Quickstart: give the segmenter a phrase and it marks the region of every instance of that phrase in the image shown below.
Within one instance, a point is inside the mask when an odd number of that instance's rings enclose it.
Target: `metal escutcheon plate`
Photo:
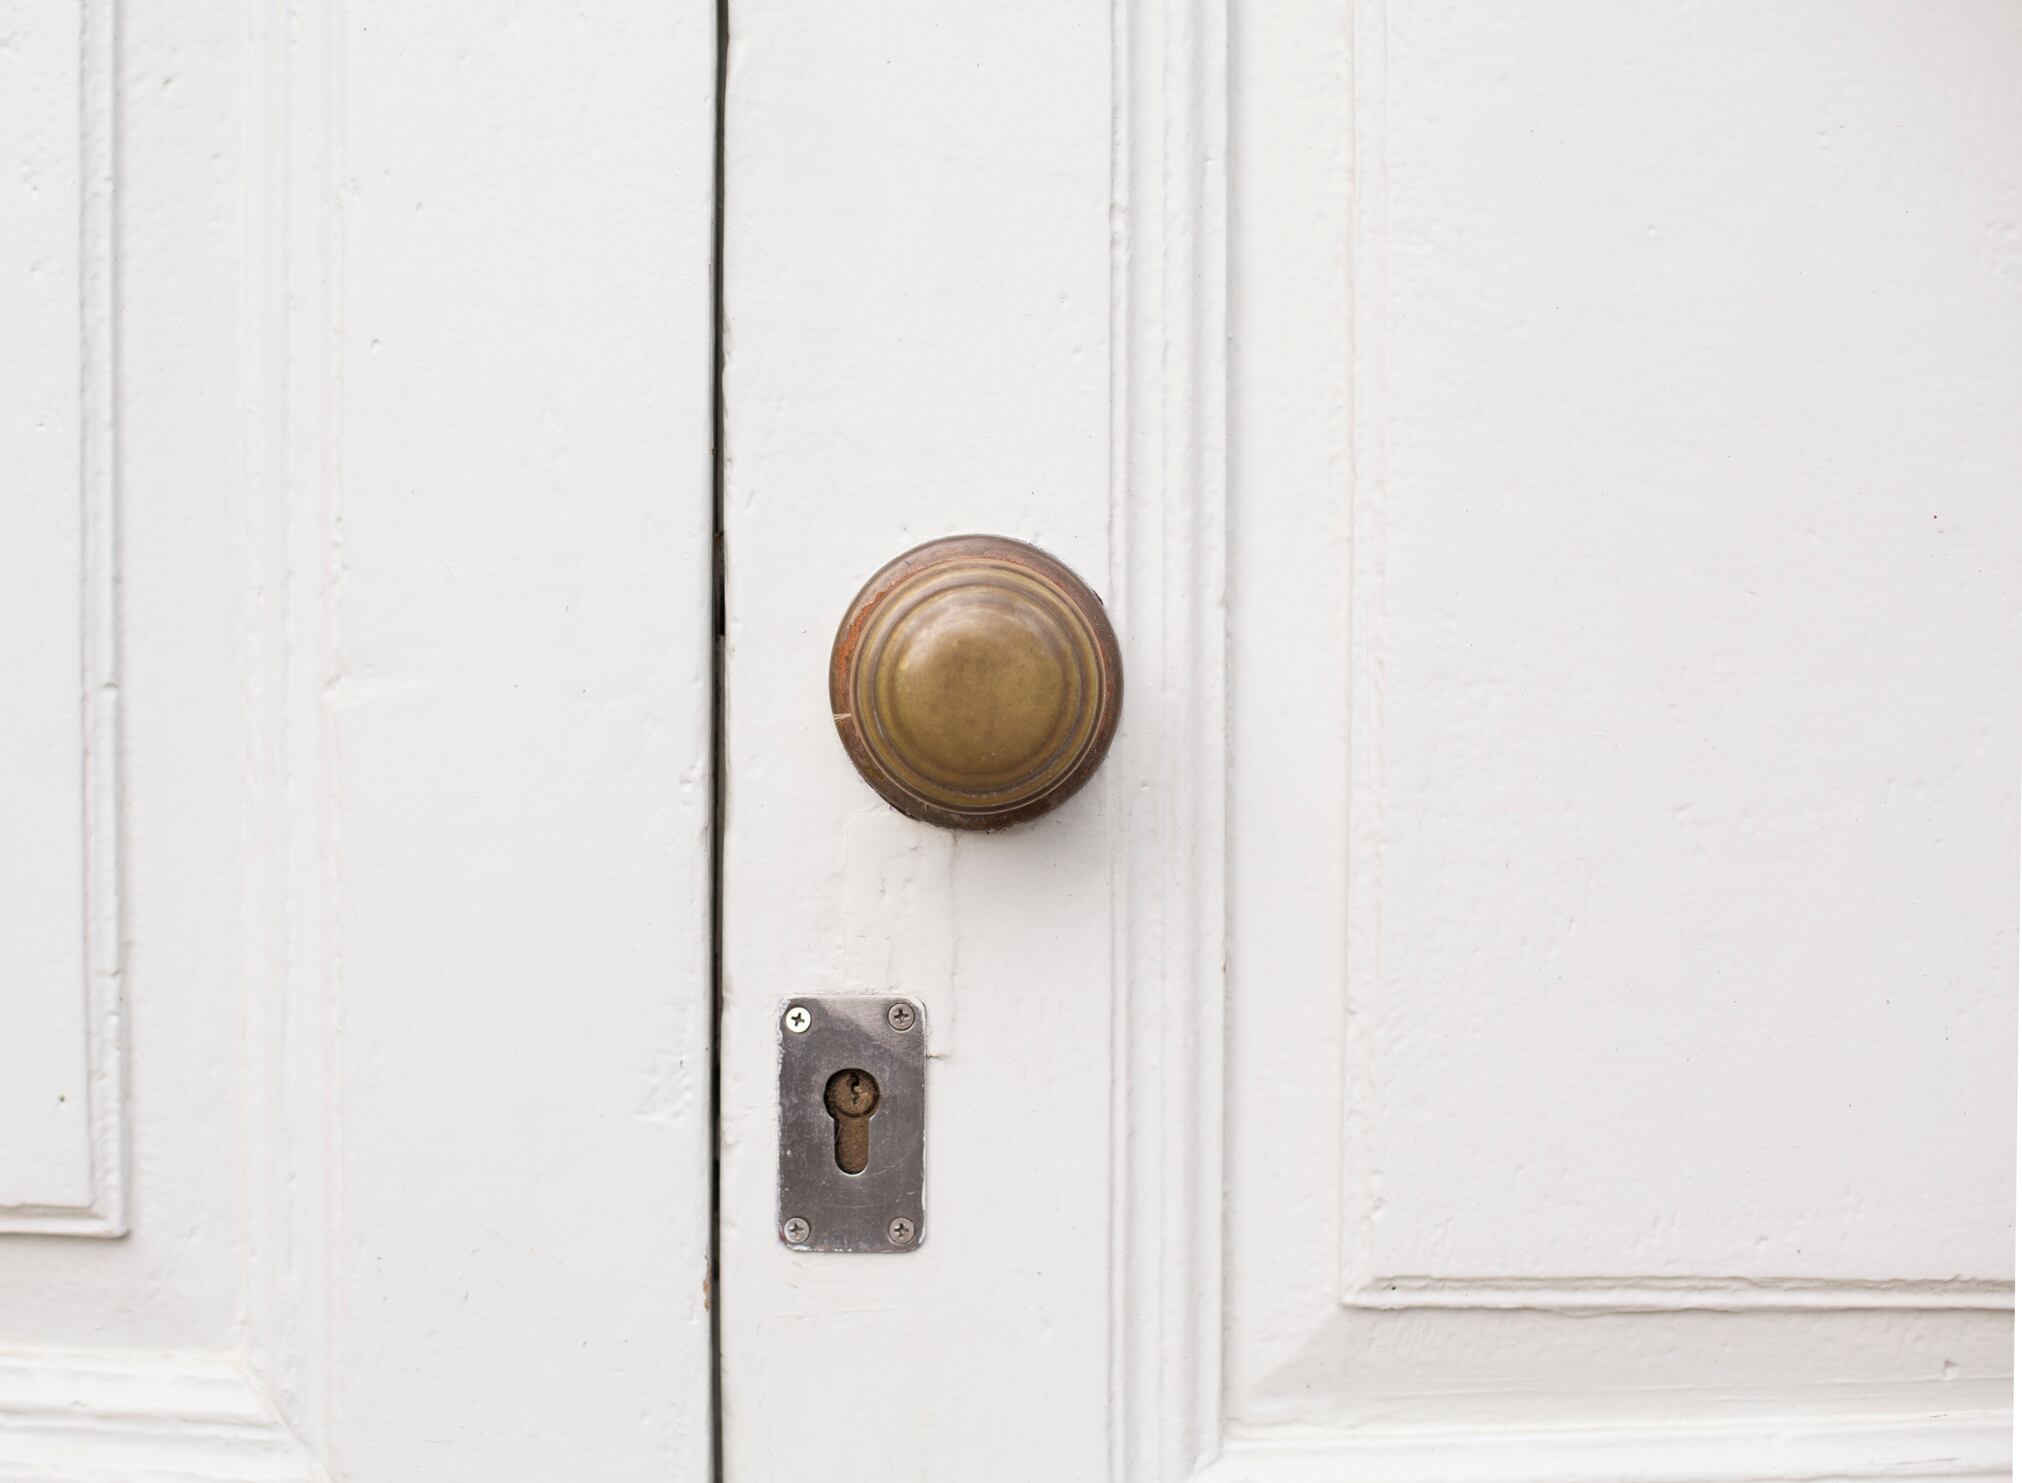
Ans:
[[[915,999],[878,996],[795,997],[781,1006],[778,1020],[780,1139],[777,1228],[781,1241],[793,1249],[814,1252],[901,1253],[917,1249],[924,1241],[925,1013]],[[858,1072],[875,1088],[875,1105],[868,1118],[868,1151],[854,1144],[862,1171],[846,1173],[831,1089],[839,1075]],[[857,1085],[856,1106],[869,1096]]]

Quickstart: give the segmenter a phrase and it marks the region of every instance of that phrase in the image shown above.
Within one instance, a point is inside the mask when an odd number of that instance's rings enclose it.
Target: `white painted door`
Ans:
[[[274,1483],[280,1480],[700,1479],[710,1477],[709,1110],[711,331],[715,38],[708,6],[0,0],[0,1477],[15,1483]]]
[[[2022,527],[2022,11],[2007,3],[1441,5],[1413,0],[1033,0],[816,6],[737,0],[727,69],[725,538],[728,563],[720,1240],[726,1477],[1143,1480],[1994,1478],[2008,1474]],[[902,548],[964,530],[1033,540],[1076,567],[1109,602],[1129,675],[1121,735],[1093,786],[1056,814],[1002,834],[958,835],[900,817],[857,780],[831,726],[823,680],[831,630],[860,582]],[[930,1032],[925,1243],[895,1258],[790,1251],[776,1228],[778,1007],[790,995],[913,995]]]
[[[2022,14],[2006,2],[1440,5],[1425,0],[732,3],[723,143],[724,679],[713,684],[711,324],[717,46],[711,6],[0,0],[0,1480],[782,1479],[1743,1480],[2007,1476],[2022,599]],[[834,625],[865,576],[923,538],[972,530],[1039,543],[1105,596],[1129,675],[1122,731],[1092,786],[1055,814],[1000,834],[953,834],[895,814],[855,776],[832,727],[824,674]],[[777,1226],[780,1004],[796,995],[916,998],[929,1040],[925,1241],[876,1258],[791,1251]]]

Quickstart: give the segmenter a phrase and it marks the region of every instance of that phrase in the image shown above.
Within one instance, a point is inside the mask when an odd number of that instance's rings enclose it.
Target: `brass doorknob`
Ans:
[[[894,807],[915,818],[953,828],[996,829],[1036,816],[1062,803],[1083,785],[1102,759],[1116,730],[1123,676],[1118,642],[1098,597],[1066,566],[1030,545],[997,536],[959,536],[928,542],[892,560],[865,584],[843,618],[831,652],[830,697],[837,730],[859,773]]]

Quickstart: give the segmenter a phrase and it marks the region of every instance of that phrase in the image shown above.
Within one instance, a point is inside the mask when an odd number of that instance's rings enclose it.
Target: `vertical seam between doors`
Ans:
[[[712,623],[711,735],[710,744],[709,1025],[710,1039],[709,1116],[710,1160],[708,1275],[709,1285],[709,1434],[713,1478],[721,1483],[727,1471],[723,1448],[723,1302],[721,1254],[721,1174],[724,870],[726,773],[726,660],[725,489],[724,322],[726,157],[725,153],[729,36],[729,0],[715,0],[716,62],[714,85],[714,188],[711,265],[711,305],[712,531],[711,535]]]

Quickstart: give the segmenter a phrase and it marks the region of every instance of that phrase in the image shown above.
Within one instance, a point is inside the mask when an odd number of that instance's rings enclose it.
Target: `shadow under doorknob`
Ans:
[[[835,639],[830,664],[830,704],[844,747],[864,779],[894,807],[915,818],[954,829],[1000,829],[1051,810],[1078,790],[1100,764],[1116,729],[1122,696],[1121,650],[1099,598],[1065,565],[1030,545],[1001,537],[971,535],[930,541],[892,560],[866,583],[846,612]]]

